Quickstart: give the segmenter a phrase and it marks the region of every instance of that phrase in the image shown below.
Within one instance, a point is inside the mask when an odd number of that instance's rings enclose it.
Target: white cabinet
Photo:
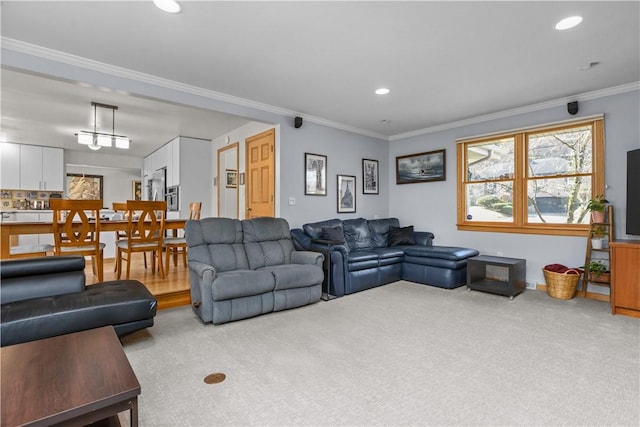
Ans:
[[[151,156],[146,156],[148,157],[144,157],[143,162],[142,174],[143,178],[146,177],[151,177],[153,173],[153,170],[151,164]]]
[[[62,149],[47,147],[43,147],[42,179],[43,185],[43,190],[54,191],[64,191],[64,166],[63,151]]]
[[[169,143],[169,155],[167,169],[167,186],[175,186],[180,185],[180,144],[181,146],[180,138],[176,138]]]
[[[41,244],[49,244],[54,245],[54,239],[53,234],[41,234],[39,235],[33,234],[27,235],[19,235],[18,241],[18,245],[28,245],[33,246]],[[52,211],[48,211],[40,213],[28,212],[16,212],[16,220],[19,222],[52,222]]]
[[[20,149],[19,164],[20,189],[29,190],[63,191],[64,185],[64,173],[63,150],[56,148],[25,145],[19,145]]]
[[[5,189],[20,189],[20,145],[8,143],[0,143],[0,188]]]

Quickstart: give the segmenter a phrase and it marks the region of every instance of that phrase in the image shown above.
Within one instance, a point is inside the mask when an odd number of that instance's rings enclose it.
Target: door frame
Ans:
[[[239,147],[240,145],[238,141],[233,143],[225,146],[217,150],[217,196],[216,194],[217,200],[217,216],[220,217],[221,215],[221,205],[220,201],[221,189],[225,182],[225,178],[223,176],[223,172],[221,168],[221,156],[224,152],[229,150],[236,149],[236,170],[238,173],[238,177],[240,176],[239,167]],[[240,203],[239,198],[239,181],[236,187],[236,213],[235,217],[236,219],[240,218],[240,212],[239,207]]]

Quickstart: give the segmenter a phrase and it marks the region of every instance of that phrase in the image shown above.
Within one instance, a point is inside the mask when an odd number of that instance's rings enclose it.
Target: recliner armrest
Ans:
[[[85,287],[85,277],[84,273],[85,263],[84,256],[52,256],[50,257],[43,257],[7,260],[0,262],[0,301],[4,304],[12,302],[83,291]]]
[[[307,264],[316,265],[322,267],[324,260],[324,256],[322,253],[310,251],[294,251],[291,255],[291,262],[294,264]]]

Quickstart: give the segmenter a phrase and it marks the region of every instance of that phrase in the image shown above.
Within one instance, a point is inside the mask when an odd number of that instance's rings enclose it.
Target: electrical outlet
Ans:
[[[500,251],[498,251],[497,254],[498,257],[502,257],[503,255],[504,254]]]
[[[291,207],[292,206],[296,204],[296,200],[295,197],[289,197],[288,203]]]

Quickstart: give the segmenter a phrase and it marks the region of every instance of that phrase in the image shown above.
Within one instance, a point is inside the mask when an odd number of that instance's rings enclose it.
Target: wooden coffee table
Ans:
[[[0,348],[1,370],[1,426],[27,425],[40,426],[61,423],[81,426],[110,417],[126,410],[130,411],[131,426],[138,426],[137,397],[140,393],[140,386],[112,326],[99,328]]]

